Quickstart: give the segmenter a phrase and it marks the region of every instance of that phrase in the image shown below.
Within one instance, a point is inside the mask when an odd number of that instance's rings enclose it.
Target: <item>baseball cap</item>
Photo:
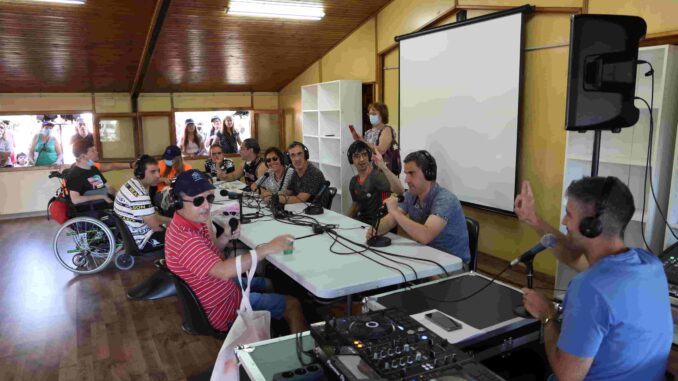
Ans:
[[[194,124],[195,124],[194,120],[189,118],[190,119],[186,119],[185,121],[185,125]]]
[[[218,116],[214,116],[211,118],[211,122],[214,122],[215,120],[217,121],[221,121],[221,120]]]
[[[43,126],[54,126],[54,123],[52,121],[48,120],[43,120],[42,125]]]
[[[215,188],[204,173],[196,169],[192,169],[178,175],[173,187],[173,192],[176,194],[185,194],[190,197],[193,197],[204,192],[215,189]]]
[[[163,159],[168,160],[172,160],[173,158],[181,155],[181,151],[179,147],[175,145],[169,145],[171,146],[167,146],[162,157]]]

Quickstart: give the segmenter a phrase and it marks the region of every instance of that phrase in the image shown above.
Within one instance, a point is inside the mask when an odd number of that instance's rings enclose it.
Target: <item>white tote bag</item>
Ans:
[[[243,287],[242,281],[241,256],[236,257],[237,278],[242,290],[242,298],[237,318],[230,329],[218,355],[211,377],[211,381],[224,381],[239,380],[239,372],[237,359],[234,351],[237,346],[270,339],[270,311],[253,311],[250,302],[250,288],[257,266],[257,260],[256,251],[250,251],[252,264],[250,269],[247,274],[247,288]]]

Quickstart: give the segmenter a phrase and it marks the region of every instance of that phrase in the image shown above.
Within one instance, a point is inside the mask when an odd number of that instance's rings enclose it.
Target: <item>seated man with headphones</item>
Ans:
[[[361,140],[357,140],[352,143],[347,150],[348,162],[356,167],[357,175],[351,178],[349,188],[351,194],[352,204],[347,214],[350,218],[355,218],[369,225],[373,225],[378,217],[378,213],[382,206],[382,202],[389,194],[390,186],[385,174],[373,166],[372,159],[373,155],[371,149],[367,143]]]
[[[307,147],[302,143],[295,141],[288,146],[288,157],[294,170],[294,172],[285,196],[280,197],[280,202],[286,204],[315,202],[314,197],[321,189],[325,183],[325,177],[321,171],[309,162],[310,155]]]
[[[231,172],[218,171],[217,175],[220,180],[229,182],[237,180],[243,177],[248,189],[250,189],[253,183],[267,171],[264,161],[259,155],[260,151],[260,147],[257,141],[253,138],[249,138],[244,140],[242,145],[240,147],[239,153],[243,162]]]
[[[115,198],[114,211],[126,224],[140,250],[147,251],[154,251],[163,245],[165,240],[165,229],[162,224],[169,225],[170,219],[160,215],[152,204],[149,192],[151,187],[157,185],[160,177],[158,161],[149,155],[142,155],[134,164],[134,177],[127,181],[120,189]]]
[[[394,196],[383,201],[389,213],[380,220],[378,234],[382,235],[399,225],[413,240],[459,257],[465,264],[469,264],[470,256],[468,232],[465,217],[458,198],[450,191],[442,187],[436,182],[437,170],[436,161],[428,151],[420,150],[407,155],[404,160],[404,171],[409,189],[404,195],[404,201],[399,204]],[[368,239],[376,234],[372,226],[367,232]]]
[[[167,244],[165,250],[166,265],[172,272],[183,279],[195,293],[207,315],[210,323],[217,330],[228,331],[235,320],[242,297],[242,292],[234,280],[238,275],[235,258],[224,259],[223,250],[232,239],[238,238],[239,231],[232,232],[229,228],[217,238],[210,233],[211,218],[210,209],[215,197],[215,188],[204,173],[196,170],[190,170],[179,175],[172,190],[173,202],[176,211],[167,231]],[[265,283],[263,278],[254,277],[251,285],[252,292],[249,296],[253,310],[268,310],[273,318],[286,320],[292,333],[302,332],[307,328],[300,302],[294,297],[271,293],[259,293],[254,289],[263,289]],[[280,252],[289,247],[294,238],[290,235],[280,235],[241,256],[243,269],[250,269],[254,256],[260,261],[269,255]]]
[[[557,380],[663,380],[671,348],[673,327],[667,280],[661,261],[654,255],[642,249],[625,247],[624,232],[635,211],[633,197],[628,187],[615,177],[585,177],[570,184],[567,190],[566,213],[561,223],[567,227],[567,236],[548,224],[535,213],[533,191],[527,181],[523,183],[521,194],[515,199],[515,211],[519,218],[540,234],[554,234],[557,238],[557,245],[553,250],[556,258],[579,272],[569,284],[563,305],[562,323],[558,322],[555,307],[540,292],[524,288],[523,301],[527,310],[536,318],[542,320],[545,350],[550,365]]]

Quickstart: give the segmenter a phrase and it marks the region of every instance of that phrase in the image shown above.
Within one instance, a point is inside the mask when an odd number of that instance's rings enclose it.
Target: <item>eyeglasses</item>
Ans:
[[[279,162],[277,161],[279,160],[277,156],[273,156],[275,157],[266,158],[266,163],[270,163],[271,161],[275,162]]]
[[[363,151],[364,152],[357,152],[352,154],[352,158],[354,159],[358,159],[364,157],[369,157],[369,154],[367,152]]]
[[[209,195],[196,197],[195,199],[191,200],[182,199],[182,201],[187,202],[192,202],[192,204],[196,207],[200,207],[205,201],[206,199],[209,204],[210,204],[214,203],[215,197],[214,193]]]
[[[290,153],[289,156],[293,158],[300,157],[304,156],[304,152],[302,151],[303,152]]]

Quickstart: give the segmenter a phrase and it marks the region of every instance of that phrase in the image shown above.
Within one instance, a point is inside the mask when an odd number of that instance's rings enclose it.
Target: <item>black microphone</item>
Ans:
[[[372,237],[368,239],[366,243],[368,246],[379,247],[383,247],[390,246],[391,242],[390,238],[378,234],[379,225],[381,218],[387,214],[388,212],[386,205],[383,205],[378,212],[375,220],[372,227],[375,233]],[[399,203],[404,201],[404,195],[398,195],[397,198]]]
[[[556,237],[552,234],[546,234],[541,238],[540,242],[517,258],[510,262],[510,267],[514,266],[520,262],[526,263],[533,260],[536,255],[547,248],[551,248],[555,247],[557,242]]]
[[[271,173],[267,171],[262,176],[260,181],[258,181],[258,183],[254,191],[254,193],[255,193],[259,192],[261,185],[270,175]]]
[[[233,217],[231,217],[228,222],[229,225],[231,229],[231,235],[236,231],[239,225],[239,221],[237,218]]]
[[[232,161],[228,159],[224,159],[221,164],[220,169],[228,174],[229,173],[231,173],[235,171],[235,166],[234,166]]]
[[[221,189],[220,191],[220,195],[223,197],[227,197],[229,194],[228,190],[224,189]]]
[[[329,187],[330,185],[330,181],[325,181],[313,199],[313,204],[317,204],[319,205],[322,200],[321,199],[322,196]]]
[[[314,197],[312,203],[304,209],[304,213],[311,215],[318,215],[324,213],[323,207],[321,204],[322,196],[329,187],[330,183],[329,181],[325,181],[319,190]]]
[[[381,216],[385,216],[387,213],[388,215],[388,210],[385,204],[383,204],[379,211],[378,215]],[[398,203],[402,203],[404,200],[404,195],[397,195],[397,197]]]

